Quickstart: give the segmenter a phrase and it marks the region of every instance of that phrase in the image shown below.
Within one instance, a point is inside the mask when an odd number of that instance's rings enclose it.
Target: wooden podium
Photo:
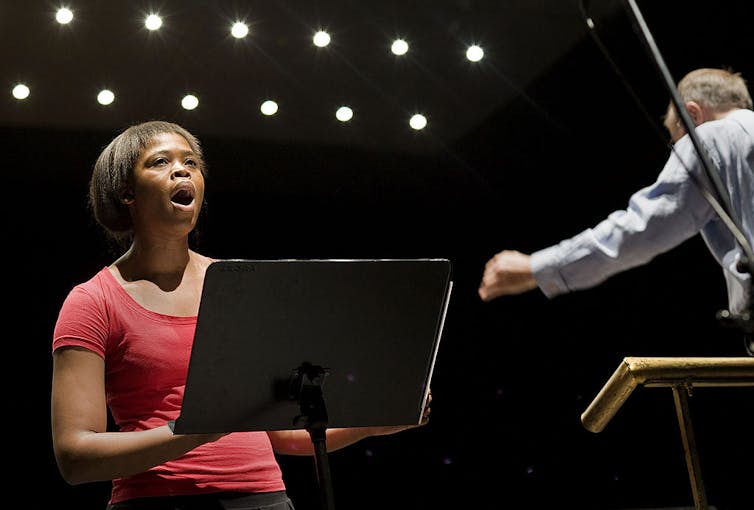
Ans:
[[[652,387],[668,387],[672,389],[685,455],[696,510],[707,510],[708,506],[700,466],[689,410],[689,398],[694,387],[713,387],[754,386],[754,357],[694,357],[688,358],[642,357],[626,357],[581,416],[582,423],[587,430],[597,433],[602,431],[637,386]]]

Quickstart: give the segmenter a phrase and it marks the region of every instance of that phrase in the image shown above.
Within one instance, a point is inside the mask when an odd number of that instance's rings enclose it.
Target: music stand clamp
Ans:
[[[326,434],[328,423],[328,416],[323,393],[324,378],[328,375],[327,369],[317,365],[313,365],[308,362],[304,362],[296,369],[291,377],[290,398],[299,402],[300,414],[294,417],[293,426],[299,425],[302,419],[305,420],[305,428],[310,435],[314,450],[315,468],[319,484],[323,508],[327,510],[334,510],[333,493],[326,442]]]
[[[739,330],[743,332],[743,340],[746,353],[750,356],[754,357],[754,313],[748,311],[741,314],[733,314],[727,310],[721,310],[716,313],[716,318],[722,326]]]

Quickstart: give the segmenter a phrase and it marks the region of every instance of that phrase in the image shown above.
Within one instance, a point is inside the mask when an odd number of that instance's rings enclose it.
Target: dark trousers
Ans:
[[[224,492],[213,494],[204,494],[200,495],[139,498],[108,505],[106,510],[294,510],[294,506],[284,491],[257,494],[247,493]]]

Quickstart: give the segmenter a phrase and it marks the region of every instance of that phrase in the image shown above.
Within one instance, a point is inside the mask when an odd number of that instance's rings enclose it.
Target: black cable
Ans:
[[[600,51],[614,72],[619,78],[622,84],[657,135],[672,151],[672,144],[667,144],[667,134],[657,126],[656,119],[646,108],[639,97],[631,86],[629,81],[620,68],[611,56],[610,53],[596,32],[594,22],[587,12],[584,0],[580,0],[579,5],[582,15],[589,30],[589,34]]]

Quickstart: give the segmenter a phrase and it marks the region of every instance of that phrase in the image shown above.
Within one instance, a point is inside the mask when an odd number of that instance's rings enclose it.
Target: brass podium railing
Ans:
[[[637,386],[652,387],[668,387],[672,388],[696,510],[707,510],[708,506],[700,466],[696,443],[690,418],[688,398],[693,387],[719,387],[754,386],[754,357],[693,357],[689,358],[639,357],[626,357],[581,416],[582,423],[587,430],[597,433],[603,430]]]

